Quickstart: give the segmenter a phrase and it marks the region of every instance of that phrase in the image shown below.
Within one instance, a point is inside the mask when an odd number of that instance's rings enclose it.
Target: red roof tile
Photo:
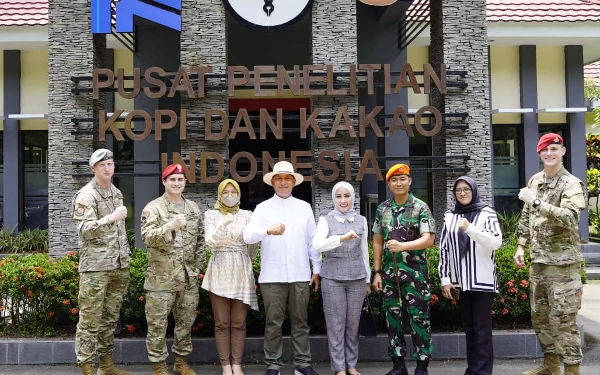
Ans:
[[[48,22],[48,0],[0,0],[0,26],[40,25],[46,25]]]
[[[569,22],[600,21],[600,0],[487,0],[487,20],[490,22]]]
[[[593,79],[596,84],[596,86],[600,86],[600,61],[584,66],[584,75],[586,79]]]

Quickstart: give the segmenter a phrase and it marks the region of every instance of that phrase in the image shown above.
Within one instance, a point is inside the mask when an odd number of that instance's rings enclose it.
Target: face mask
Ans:
[[[236,205],[239,202],[240,198],[239,196],[228,196],[226,197],[222,197],[221,199],[222,203],[226,205],[228,207],[232,207]]]

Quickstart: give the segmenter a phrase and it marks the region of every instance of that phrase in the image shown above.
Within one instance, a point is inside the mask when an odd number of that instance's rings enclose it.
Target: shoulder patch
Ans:
[[[86,206],[83,205],[79,203],[77,203],[73,213],[75,219],[80,219],[84,217]]]

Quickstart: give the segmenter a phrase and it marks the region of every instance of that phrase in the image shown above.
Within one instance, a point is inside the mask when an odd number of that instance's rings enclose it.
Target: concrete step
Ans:
[[[586,265],[600,265],[600,252],[589,253],[588,251],[588,253],[584,253],[582,254]]]
[[[586,275],[588,279],[593,280],[600,280],[600,265],[596,265],[592,266],[586,266],[585,269]]]
[[[584,254],[589,253],[600,253],[600,243],[592,242],[587,242],[589,243],[582,244],[580,245],[582,253]]]

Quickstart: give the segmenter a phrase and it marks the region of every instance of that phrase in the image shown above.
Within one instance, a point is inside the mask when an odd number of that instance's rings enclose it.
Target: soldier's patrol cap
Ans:
[[[392,176],[401,175],[410,175],[410,169],[408,165],[404,164],[396,164],[390,168],[386,174],[386,181],[390,180]]]
[[[95,151],[94,151],[89,160],[89,166],[92,167],[97,163],[101,161],[112,159],[113,159],[113,152],[107,149],[102,148]]]
[[[163,180],[167,178],[169,176],[173,174],[183,174],[185,173],[183,168],[182,165],[178,164],[172,164],[168,166],[167,166],[163,172],[162,174],[162,178]]]
[[[553,133],[549,133],[544,135],[539,139],[539,141],[537,145],[537,153],[539,153],[545,148],[552,144],[556,144],[563,145],[563,139],[559,134]]]

